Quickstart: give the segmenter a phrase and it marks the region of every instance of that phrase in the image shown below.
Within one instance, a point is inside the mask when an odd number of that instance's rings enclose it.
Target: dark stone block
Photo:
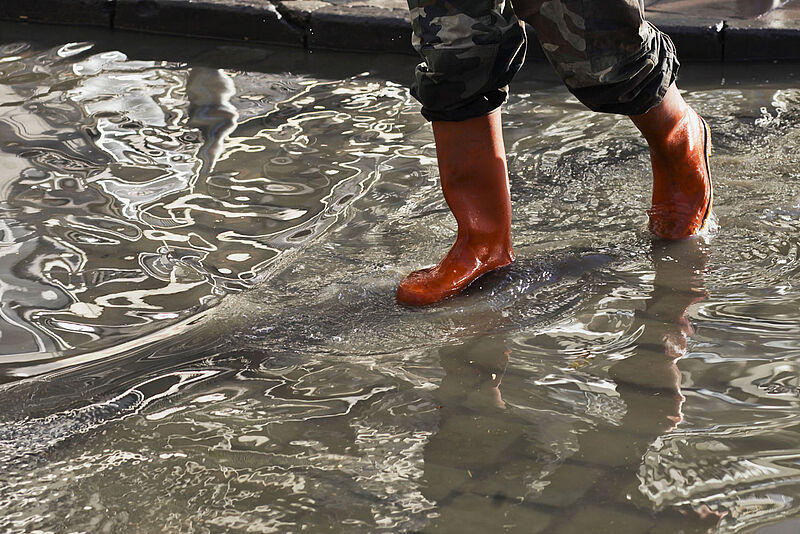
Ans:
[[[285,20],[268,0],[205,0],[197,1],[175,0],[118,0],[114,22],[114,27],[119,29],[143,31],[158,33],[273,43],[304,46],[304,35]]]
[[[0,19],[15,20],[60,24],[69,24],[111,27],[112,21],[114,4],[112,0],[3,0],[0,9]]]
[[[679,61],[723,61],[723,36],[719,27],[699,27],[683,26],[679,27],[661,26],[661,30],[668,34],[674,43]]]
[[[411,41],[411,26],[406,14],[391,10],[367,7],[360,8],[331,5],[312,11],[308,23],[308,44],[309,48],[375,51],[411,54],[416,54]]]
[[[725,28],[725,61],[770,60],[800,60],[800,30],[794,29],[759,28],[738,28],[734,26]]]
[[[666,13],[647,12],[647,19],[662,31],[668,34],[675,45],[679,61],[723,61],[723,19],[691,17]]]

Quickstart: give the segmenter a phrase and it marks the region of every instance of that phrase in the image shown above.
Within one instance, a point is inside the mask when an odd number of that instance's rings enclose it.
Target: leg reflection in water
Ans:
[[[501,383],[511,354],[503,336],[487,336],[473,342],[440,351],[445,376],[437,393],[441,412],[439,432],[431,438],[425,450],[426,497],[438,502],[440,515],[429,528],[433,532],[450,532],[645,533],[703,533],[712,531],[721,518],[703,509],[656,509],[639,490],[639,472],[643,455],[658,437],[673,430],[682,420],[681,374],[675,362],[686,352],[688,339],[695,331],[685,315],[690,305],[707,297],[702,277],[706,262],[705,244],[698,240],[653,244],[654,288],[643,309],[637,312],[633,331],[642,331],[628,358],[614,363],[608,371],[626,411],[617,424],[603,421],[576,422],[576,418],[553,412],[557,405],[543,405],[534,410],[506,406],[501,394]],[[553,440],[567,443],[559,454]]]

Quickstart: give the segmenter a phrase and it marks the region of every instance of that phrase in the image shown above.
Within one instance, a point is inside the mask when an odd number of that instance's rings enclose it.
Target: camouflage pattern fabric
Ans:
[[[417,66],[412,93],[423,105],[422,113],[429,120],[462,120],[487,114],[501,105],[507,96],[506,87],[523,63],[526,47],[524,29],[507,0],[409,0],[413,34],[413,44],[425,61]]]
[[[417,67],[412,93],[423,105],[422,113],[429,120],[462,120],[487,114],[501,105],[507,96],[507,85],[522,65],[526,47],[526,39],[521,19],[532,25],[547,57],[572,93],[592,110],[631,115],[643,113],[660,102],[669,86],[674,82],[679,65],[671,39],[644,19],[644,9],[640,0],[514,0],[513,5],[507,0],[408,0],[411,15],[414,45],[425,61]]]

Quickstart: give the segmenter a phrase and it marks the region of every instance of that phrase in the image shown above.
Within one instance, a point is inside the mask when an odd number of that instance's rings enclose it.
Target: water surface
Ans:
[[[174,40],[168,49],[99,37],[93,41],[52,37],[49,41],[5,40],[0,47],[0,294],[0,420],[0,527],[1,531],[218,532],[747,532],[800,515],[800,279],[800,95],[791,66],[684,69],[685,98],[707,118],[713,130],[717,229],[703,238],[672,244],[654,242],[645,230],[650,190],[647,147],[623,117],[589,113],[553,80],[546,65],[530,65],[515,84],[505,112],[518,262],[483,279],[464,295],[427,309],[408,309],[395,303],[393,289],[407,271],[436,260],[451,242],[455,227],[438,189],[431,132],[404,86],[413,59],[314,54],[206,44],[187,54],[190,44]]]

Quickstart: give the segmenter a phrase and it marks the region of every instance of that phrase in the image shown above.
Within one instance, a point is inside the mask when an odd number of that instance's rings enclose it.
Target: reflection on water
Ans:
[[[402,88],[357,77],[339,83],[286,75],[256,75],[202,67],[188,68],[156,61],[128,61],[122,52],[92,53],[91,43],[76,43],[41,51],[24,42],[2,47],[0,131],[3,141],[3,246],[0,262],[9,276],[3,284],[1,335],[4,364],[37,361],[36,367],[15,366],[5,372],[11,376],[27,376],[55,368],[41,363],[68,353],[92,352],[139,338],[217,303],[226,294],[252,287],[283,254],[307,244],[331,226],[342,211],[377,177],[376,162],[397,135],[390,121],[409,99]]]
[[[636,487],[658,482],[641,469],[642,458],[653,442],[678,428],[683,419],[680,372],[675,361],[684,355],[693,328],[686,316],[688,307],[706,296],[702,277],[708,252],[701,241],[691,241],[674,244],[654,243],[652,254],[654,269],[653,290],[636,311],[630,329],[639,335],[629,346],[627,357],[611,364],[607,374],[616,384],[584,384],[583,391],[608,389],[608,397],[591,406],[592,420],[559,421],[552,415],[505,403],[500,389],[511,355],[504,337],[486,336],[464,344],[440,349],[444,373],[438,393],[441,404],[440,431],[429,439],[425,458],[427,492],[439,503],[442,513],[430,528],[451,532],[509,530],[531,532],[613,532],[617,523],[622,531],[645,532],[657,527],[664,532],[706,532],[723,517],[704,506],[657,509],[651,514],[642,513],[648,504]],[[564,443],[564,432],[572,434],[568,443]]]
[[[506,111],[518,262],[481,280],[464,295],[428,309],[411,310],[396,304],[392,291],[405,272],[434,259],[449,243],[455,227],[438,190],[431,132],[404,88],[375,74],[330,77],[137,59],[84,42],[47,47],[24,42],[4,45],[0,57],[0,371],[2,375],[0,421],[0,531],[466,532],[737,533],[800,515],[800,368],[800,149],[800,92],[790,83],[699,82],[685,96],[713,126],[717,230],[707,239],[670,244],[653,242],[644,229],[650,189],[647,148],[627,120],[586,111],[562,89],[537,80],[519,81]]]

